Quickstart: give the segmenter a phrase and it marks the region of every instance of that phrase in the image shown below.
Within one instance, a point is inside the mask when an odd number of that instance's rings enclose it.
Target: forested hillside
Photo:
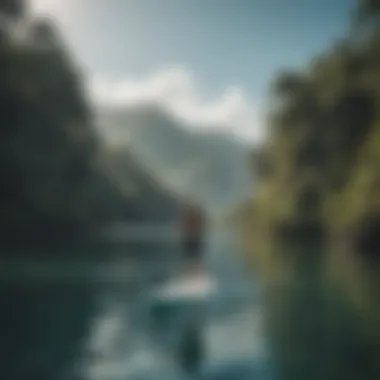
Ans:
[[[164,198],[167,205],[174,205],[173,199],[161,189],[159,185],[150,181],[148,174],[142,172],[137,164],[133,168],[134,173],[128,185],[139,187],[141,192],[138,196],[127,193],[120,186],[118,177],[125,174],[116,171],[104,163],[115,159],[107,157],[108,151],[95,129],[92,112],[85,95],[82,75],[68,51],[55,25],[45,20],[29,20],[24,15],[23,2],[1,1],[0,6],[2,13],[2,24],[0,44],[0,101],[1,135],[0,144],[1,166],[0,177],[2,185],[0,198],[2,211],[0,219],[0,244],[8,245],[21,244],[44,244],[50,241],[63,241],[84,236],[104,223],[115,220],[138,220],[150,218],[151,214],[167,220],[167,210],[160,206]],[[154,206],[156,194],[160,211],[148,209]],[[124,170],[128,171],[130,164],[126,163]],[[144,190],[149,192],[149,197],[145,198]]]
[[[267,301],[267,321],[279,367],[284,379],[371,379],[379,377],[380,311],[377,291],[379,287],[380,179],[380,1],[361,1],[357,6],[348,25],[346,37],[336,42],[324,53],[312,60],[306,70],[282,73],[272,86],[272,106],[268,124],[268,140],[253,157],[254,170],[258,177],[257,187],[252,197],[239,213],[247,258],[274,293]]]

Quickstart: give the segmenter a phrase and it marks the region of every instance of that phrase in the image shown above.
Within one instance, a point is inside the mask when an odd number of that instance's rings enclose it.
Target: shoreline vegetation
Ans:
[[[267,292],[265,311],[268,333],[280,379],[346,379],[359,380],[380,378],[380,304],[378,294],[380,279],[379,255],[380,247],[380,1],[360,1],[356,7],[345,38],[338,41],[322,55],[313,59],[304,72],[291,71],[281,74],[272,86],[273,108],[268,119],[269,137],[255,152],[252,159],[257,180],[252,197],[236,211],[232,218],[239,230],[245,257],[266,286]]]

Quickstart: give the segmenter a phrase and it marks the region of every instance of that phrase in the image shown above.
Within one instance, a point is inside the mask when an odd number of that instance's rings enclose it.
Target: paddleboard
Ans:
[[[202,320],[206,312],[207,306],[210,300],[217,291],[217,285],[215,280],[206,274],[202,274],[182,276],[160,286],[151,292],[150,303],[150,313],[152,318],[163,327],[165,326],[169,327],[174,325],[186,323],[187,321]]]
[[[192,274],[173,279],[153,290],[151,295],[158,301],[166,302],[195,301],[205,299],[212,296],[216,291],[216,281],[208,275],[204,273]]]

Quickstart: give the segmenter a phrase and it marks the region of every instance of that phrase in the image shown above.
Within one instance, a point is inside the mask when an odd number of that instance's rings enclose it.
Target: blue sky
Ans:
[[[322,51],[336,39],[344,34],[348,26],[348,19],[355,0],[122,0],[33,0],[40,10],[49,9],[59,21],[65,35],[77,58],[85,69],[89,77],[106,77],[114,83],[139,78],[147,77],[174,67],[180,67],[191,73],[191,80],[197,81],[197,91],[201,93],[203,99],[217,97],[229,87],[238,88],[243,98],[258,107],[263,103],[269,84],[280,69],[303,66],[317,53]]]

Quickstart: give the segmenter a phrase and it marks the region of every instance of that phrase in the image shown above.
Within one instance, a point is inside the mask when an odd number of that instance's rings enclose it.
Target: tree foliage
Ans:
[[[296,220],[303,223],[301,215],[305,208],[296,206],[305,202],[297,200],[299,194],[310,193],[312,187],[314,192],[320,195],[306,198],[315,200],[314,208],[307,201],[308,209],[315,209],[315,221],[329,229],[341,229],[348,221],[343,218],[331,218],[331,214],[340,214],[340,208],[351,207],[343,201],[338,202],[329,200],[341,198],[357,180],[354,173],[369,169],[362,162],[363,147],[375,136],[378,128],[379,90],[380,71],[378,52],[380,31],[379,22],[371,33],[358,45],[356,40],[347,38],[335,45],[328,52],[314,60],[304,73],[288,72],[279,75],[273,86],[273,94],[280,100],[271,115],[271,134],[261,156],[265,158],[265,168],[271,167],[270,174],[266,174],[264,182],[278,194],[278,202],[284,206],[273,208],[273,204],[264,205],[265,199],[256,198],[263,211],[271,209],[273,213],[271,223],[285,223]],[[356,212],[357,222],[377,204],[377,195],[368,188],[366,192],[374,194],[366,197],[362,210]],[[365,9],[372,16],[376,15],[378,5],[376,1],[369,1],[359,4],[357,13]],[[258,164],[263,171],[263,160],[259,159]],[[288,210],[283,215],[282,210]]]
[[[19,17],[23,15],[25,11],[25,4],[26,0],[0,0],[0,13],[2,13],[12,17]]]
[[[358,22],[350,25],[348,36],[334,45],[325,53],[313,60],[304,72],[285,72],[274,82],[273,92],[276,102],[269,120],[269,135],[259,154],[253,157],[259,177],[254,193],[241,212],[242,236],[250,260],[260,272],[265,283],[268,297],[264,302],[268,335],[273,347],[280,379],[379,379],[380,305],[378,301],[379,278],[380,190],[380,38],[380,1],[361,1],[356,8],[355,18]],[[323,373],[319,370],[323,362]]]
[[[0,199],[2,208],[0,243],[23,241],[26,245],[31,240],[41,245],[50,239],[63,238],[89,232],[101,224],[114,219],[128,220],[149,215],[149,211],[142,212],[143,203],[136,205],[136,199],[117,187],[116,177],[121,174],[122,169],[112,178],[102,164],[107,151],[95,132],[90,108],[85,97],[82,80],[78,70],[68,53],[54,25],[45,20],[32,23],[28,40],[16,41],[10,37],[0,40],[0,158],[1,162],[0,177],[2,185]],[[159,187],[151,183],[151,195],[159,191]],[[136,182],[142,180],[135,177]],[[163,217],[165,212],[160,210]]]

